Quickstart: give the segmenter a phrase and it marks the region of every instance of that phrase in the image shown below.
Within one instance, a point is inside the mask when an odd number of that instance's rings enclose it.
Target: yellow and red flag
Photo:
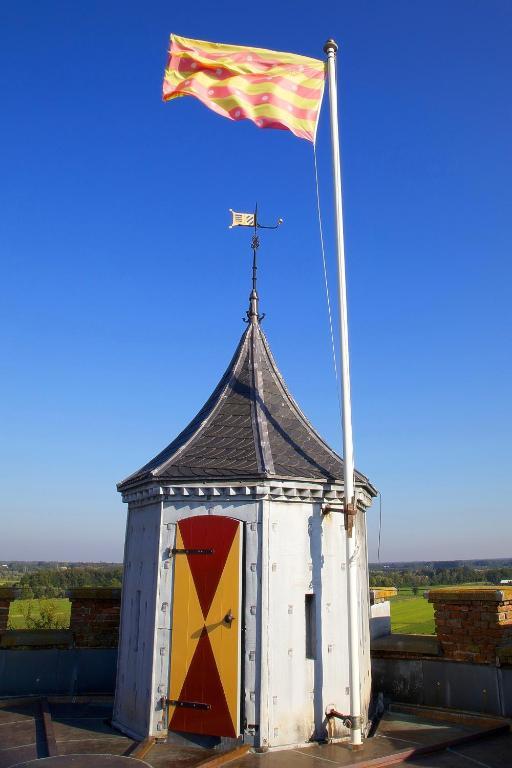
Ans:
[[[299,55],[263,49],[213,43],[171,35],[171,45],[163,85],[163,100],[167,101],[185,95],[194,96],[215,112],[236,121],[244,119],[252,120],[258,127],[288,130],[297,136],[314,142],[325,81],[325,65],[323,61]]]

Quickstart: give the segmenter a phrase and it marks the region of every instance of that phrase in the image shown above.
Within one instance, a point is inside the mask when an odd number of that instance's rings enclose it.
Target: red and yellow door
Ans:
[[[171,730],[211,735],[235,737],[239,735],[240,689],[241,596],[242,523],[230,518],[207,515],[188,518],[178,522],[174,557],[173,617],[171,650],[168,723]]]

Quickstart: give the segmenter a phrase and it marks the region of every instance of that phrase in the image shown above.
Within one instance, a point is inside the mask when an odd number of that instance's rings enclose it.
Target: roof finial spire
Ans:
[[[257,203],[256,203],[254,215],[254,232],[252,238],[251,245],[253,252],[252,281],[252,288],[249,300],[249,308],[247,312],[247,316],[248,322],[256,323],[263,319],[263,315],[259,316],[259,299],[257,291],[257,253],[260,243],[260,242],[257,232],[258,225],[257,218]]]
[[[246,313],[247,317],[244,321],[250,323],[258,323],[263,319],[265,315],[259,315],[259,299],[257,291],[257,253],[260,243],[257,230],[261,228],[270,229],[276,229],[283,223],[283,219],[279,218],[276,225],[272,226],[261,225],[258,220],[258,207],[256,202],[254,214],[241,213],[230,210],[232,217],[232,222],[229,228],[237,226],[249,226],[254,227],[254,232],[252,238],[251,245],[253,252],[252,281],[252,288],[249,299],[249,308]]]

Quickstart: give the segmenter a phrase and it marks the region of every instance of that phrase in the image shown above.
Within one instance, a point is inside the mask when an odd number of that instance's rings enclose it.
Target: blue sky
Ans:
[[[0,251],[2,263],[0,419],[1,423],[2,524],[0,558],[121,560],[126,512],[114,485],[165,446],[198,410],[221,375],[242,332],[248,292],[251,254],[247,232],[228,229],[228,209],[251,210],[257,199],[263,220],[285,219],[282,229],[262,236],[260,287],[265,332],[291,391],[322,435],[338,450],[341,446],[338,405],[331,355],[317,221],[311,144],[286,133],[224,120],[191,98],[162,105],[160,95],[169,32],[208,40],[280,49],[321,57],[324,40],[333,35],[340,44],[340,107],[356,464],[383,493],[382,560],[511,556],[512,517],[508,484],[511,462],[511,135],[512,7],[509,0],[306,2],[258,2],[256,14],[241,3],[36,2],[4,1],[0,10],[0,66],[3,73],[0,170]],[[318,135],[319,172],[330,281],[335,286],[328,114],[325,100]],[[370,558],[376,559],[378,504],[369,513]]]

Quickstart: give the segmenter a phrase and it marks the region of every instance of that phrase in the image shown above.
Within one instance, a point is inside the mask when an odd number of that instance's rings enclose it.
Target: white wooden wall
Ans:
[[[113,719],[115,725],[133,737],[143,739],[151,730],[151,687],[155,642],[155,620],[157,615],[156,604],[161,528],[161,502],[136,509],[129,509],[126,531],[119,645],[116,690]]]
[[[263,657],[262,675],[266,677],[261,686],[268,694],[261,707],[269,712],[261,743],[270,747],[305,742],[312,738],[325,735],[325,706],[331,702],[342,712],[349,713],[349,683],[347,605],[345,554],[345,535],[343,515],[335,512],[323,517],[320,503],[291,503],[266,501],[267,513],[263,518],[265,536],[265,519],[268,514],[268,544],[263,543],[264,563],[268,563],[267,583],[261,608],[268,611],[268,621],[263,619],[264,636],[262,642],[267,651],[268,664]],[[369,703],[371,684],[369,647],[367,570],[363,514],[357,534],[361,544],[360,557],[362,629],[361,657],[363,686],[362,698],[365,705]],[[305,597],[308,593],[316,595],[316,659],[306,658],[306,622]],[[334,736],[343,736],[347,732],[336,720]]]
[[[246,721],[245,742],[268,747],[303,743],[325,733],[325,706],[330,702],[343,712],[349,712],[349,690],[345,536],[343,514],[335,512],[323,517],[320,503],[270,500],[213,500],[165,502],[129,510],[125,551],[125,569],[114,723],[126,732],[141,739],[148,734],[163,735],[166,725],[159,698],[168,696],[169,657],[172,646],[172,561],[168,556],[168,548],[174,546],[177,521],[186,517],[207,514],[232,517],[244,521],[245,587],[243,665],[243,715]],[[365,520],[362,513],[355,532],[359,543],[359,570],[360,574],[362,702],[366,707],[370,698],[369,604]],[[316,595],[316,659],[306,658],[306,624],[305,595]],[[337,722],[334,736],[347,733]]]

